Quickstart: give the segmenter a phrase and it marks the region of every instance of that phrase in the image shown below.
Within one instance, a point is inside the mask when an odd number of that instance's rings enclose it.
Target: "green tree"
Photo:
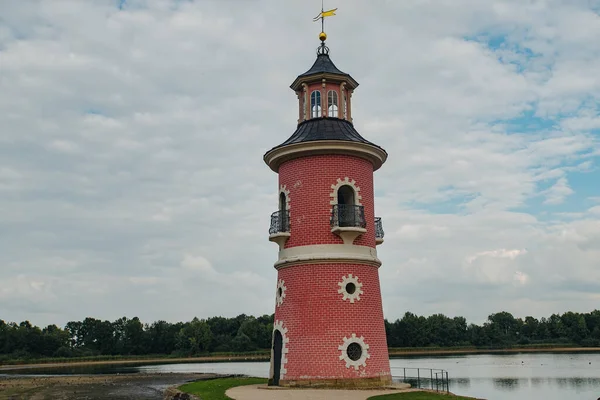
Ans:
[[[516,338],[519,331],[519,323],[511,313],[503,311],[498,313],[492,314],[488,317],[488,322],[484,323],[484,328],[490,338],[493,345],[508,345],[516,342]]]
[[[159,320],[145,327],[146,347],[147,351],[151,354],[170,354],[175,350],[176,336],[181,328],[174,324],[170,324],[165,321]]]
[[[252,351],[256,349],[255,345],[247,335],[240,331],[236,337],[232,339],[231,346],[232,350],[236,352],[243,352]]]
[[[138,355],[144,353],[144,332],[143,325],[140,321],[138,317],[134,317],[134,318],[127,321],[124,328],[124,348],[125,354]]]
[[[0,319],[0,354],[7,354],[8,340],[9,331],[9,327],[4,321]]]
[[[589,331],[584,317],[582,314],[570,312],[566,312],[560,318],[564,327],[565,332],[569,340],[576,343],[580,343],[589,336]]]
[[[43,345],[44,349],[43,354],[45,356],[54,356],[60,348],[67,348],[69,344],[69,337],[68,333],[55,325],[50,325],[42,330],[43,341]]]
[[[208,323],[204,320],[199,320],[196,316],[192,321],[184,326],[179,332],[177,340],[177,348],[184,353],[191,355],[195,355],[208,352],[212,342],[213,336]]]

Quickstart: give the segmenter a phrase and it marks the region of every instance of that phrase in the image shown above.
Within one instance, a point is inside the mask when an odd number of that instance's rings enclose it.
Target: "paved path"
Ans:
[[[386,390],[350,390],[328,389],[288,389],[284,388],[268,389],[266,385],[258,385],[240,386],[226,390],[226,395],[235,400],[365,400],[370,397],[385,394],[389,394],[414,391],[419,391],[416,389],[402,389],[396,390],[392,389]]]

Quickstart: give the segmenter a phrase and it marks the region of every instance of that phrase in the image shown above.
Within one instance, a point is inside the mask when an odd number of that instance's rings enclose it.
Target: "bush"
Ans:
[[[74,354],[73,350],[67,347],[63,346],[59,348],[54,352],[53,357],[62,358],[70,358],[74,356]]]

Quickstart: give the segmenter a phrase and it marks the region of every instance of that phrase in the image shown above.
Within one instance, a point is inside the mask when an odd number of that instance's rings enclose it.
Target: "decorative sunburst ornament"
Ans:
[[[280,279],[278,282],[276,293],[276,303],[277,307],[281,306],[283,303],[286,296],[286,292],[287,288],[284,284],[284,281]]]
[[[350,338],[344,337],[343,339],[344,343],[337,347],[341,352],[339,359],[345,361],[346,365],[346,368],[354,367],[355,370],[359,370],[360,367],[366,367],[366,360],[370,358],[370,354],[368,353],[369,345],[364,342],[364,337],[357,337],[354,332]]]

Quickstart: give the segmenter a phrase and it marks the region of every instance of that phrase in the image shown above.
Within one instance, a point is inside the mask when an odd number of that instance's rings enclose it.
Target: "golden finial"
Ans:
[[[312,20],[315,22],[319,20],[321,20],[322,26],[321,32],[319,35],[319,39],[323,42],[327,39],[327,35],[324,31],[324,19],[327,17],[336,16],[335,12],[337,8],[326,11],[324,10],[323,5],[323,1],[322,3],[322,7],[321,12]]]

